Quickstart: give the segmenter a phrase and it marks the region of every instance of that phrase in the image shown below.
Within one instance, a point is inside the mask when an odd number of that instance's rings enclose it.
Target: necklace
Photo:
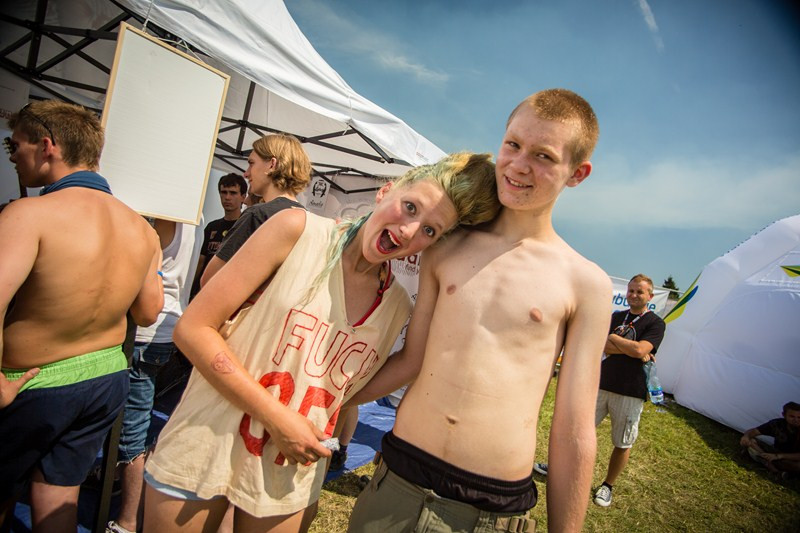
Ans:
[[[381,303],[383,295],[390,285],[393,279],[391,269],[391,265],[389,261],[385,261],[381,266],[378,273],[379,281],[379,286],[375,300],[362,318],[351,326],[354,328],[363,324],[379,305]]]

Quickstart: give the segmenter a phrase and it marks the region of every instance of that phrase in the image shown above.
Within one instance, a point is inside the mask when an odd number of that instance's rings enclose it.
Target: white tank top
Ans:
[[[410,298],[399,283],[393,283],[386,291],[380,304],[361,326],[353,327],[346,320],[341,262],[308,299],[307,289],[324,266],[334,224],[332,220],[307,213],[305,229],[295,246],[255,304],[240,313],[223,328],[228,344],[250,374],[286,405],[308,417],[327,437],[332,433],[340,406],[365,384],[383,364],[411,309]],[[291,513],[305,508],[317,500],[325,474],[325,461],[319,461],[309,466],[282,464],[278,449],[269,440],[262,426],[224,399],[198,372],[194,371],[183,397],[161,434],[156,451],[147,463],[147,471],[160,482],[191,491],[204,499],[223,494],[237,507],[257,517]]]

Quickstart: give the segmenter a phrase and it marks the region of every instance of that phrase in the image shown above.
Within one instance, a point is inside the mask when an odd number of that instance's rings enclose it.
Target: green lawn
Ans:
[[[738,441],[741,434],[674,403],[658,408],[647,402],[641,421],[639,437],[632,451],[630,462],[615,486],[613,504],[605,509],[589,504],[584,531],[593,532],[800,532],[800,480],[780,481],[761,467],[740,455]],[[359,490],[357,480],[360,475],[372,473],[374,466],[366,465],[323,486],[318,516],[310,530],[315,533],[345,532],[348,516]],[[598,428],[598,452],[593,485],[602,483],[611,449],[610,423],[607,418]],[[546,397],[539,426],[539,461],[545,461],[555,385],[554,380]],[[546,531],[546,478],[535,475],[541,500],[532,513],[539,523],[538,531]]]

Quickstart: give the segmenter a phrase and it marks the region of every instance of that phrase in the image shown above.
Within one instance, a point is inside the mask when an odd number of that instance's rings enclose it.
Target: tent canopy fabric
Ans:
[[[253,140],[269,132],[286,132],[298,136],[312,161],[315,174],[328,178],[335,188],[347,193],[375,188],[374,178],[399,176],[411,167],[438,161],[445,153],[398,118],[356,93],[319,55],[298,28],[281,0],[208,2],[201,0],[25,0],[0,6],[0,67],[29,82],[38,96],[56,97],[98,109],[102,109],[119,24],[121,20],[190,49],[199,59],[232,76],[217,145],[214,167],[224,171],[243,171]],[[346,179],[348,190],[336,183],[336,176],[365,177],[364,183]]]
[[[657,356],[658,373],[664,390],[673,394],[679,403],[741,432],[780,416],[782,406],[789,401],[800,401],[800,263],[800,214],[777,221],[706,266],[698,278],[665,319],[667,325],[666,334]]]

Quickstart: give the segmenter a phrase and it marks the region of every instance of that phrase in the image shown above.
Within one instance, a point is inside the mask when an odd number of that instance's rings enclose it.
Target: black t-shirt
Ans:
[[[220,246],[215,255],[227,263],[239,249],[254,232],[269,218],[281,210],[294,207],[298,207],[303,208],[302,204],[284,197],[278,197],[266,203],[257,204],[246,209],[242,214],[233,227],[227,234],[227,236]]]
[[[206,257],[206,265],[208,262],[209,258],[217,252],[224,238],[237,221],[236,220],[230,221],[223,218],[209,222],[204,231],[204,239],[200,254]]]
[[[600,389],[619,394],[647,400],[647,391],[646,378],[643,368],[644,362],[624,354],[609,354],[601,366]],[[626,325],[624,332],[616,332],[627,339],[637,341],[648,341],[654,346],[651,353],[655,354],[663,338],[665,330],[665,322],[653,312],[647,312],[641,315],[635,315],[627,311],[617,311],[612,314],[609,333],[613,333],[619,327]]]
[[[223,239],[234,225],[237,221],[230,221],[223,218],[209,222],[204,229],[204,239],[200,250],[200,254],[205,260],[203,270],[207,266],[210,259],[219,248]],[[190,293],[190,299],[194,297],[200,289],[200,278],[203,272],[199,272],[193,281]]]
[[[784,418],[775,418],[757,428],[760,433],[775,438],[775,448],[778,452],[785,453],[796,453],[800,452],[800,431],[796,428],[790,426]]]

